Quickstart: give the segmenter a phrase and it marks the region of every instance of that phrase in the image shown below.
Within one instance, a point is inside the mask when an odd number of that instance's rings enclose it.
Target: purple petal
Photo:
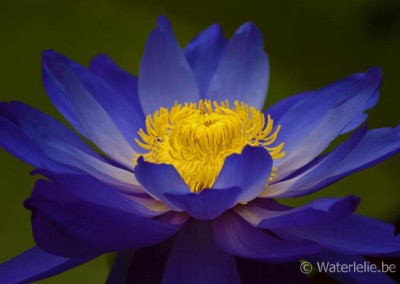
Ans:
[[[400,252],[400,237],[394,234],[395,227],[377,220],[357,215],[353,215],[348,217],[328,223],[313,226],[288,228],[274,231],[279,237],[309,240],[319,243],[325,249],[342,254],[359,255],[389,255],[398,256]]]
[[[272,159],[268,152],[264,148],[247,146],[243,150],[241,154],[234,154],[225,159],[224,165],[216,181],[213,186],[213,188],[218,189],[237,187],[241,188],[242,192],[238,197],[237,202],[247,202],[257,197],[264,188],[268,181],[272,168]]]
[[[201,33],[186,46],[184,52],[196,78],[201,97],[205,98],[212,78],[219,63],[222,54],[225,49],[227,42],[222,34],[221,27],[216,24],[212,25]]]
[[[390,157],[399,152],[400,148],[400,130],[395,128],[382,128],[368,131],[365,135],[357,137],[357,132],[347,141],[330,153],[320,162],[312,167],[311,169],[292,178],[269,186],[268,196],[291,197],[308,194],[325,187],[343,178],[352,173],[359,171],[376,164]]]
[[[125,101],[129,104],[129,107],[135,108],[139,115],[144,119],[144,114],[140,108],[140,104],[138,94],[138,80],[136,77],[117,66],[106,54],[101,54],[94,57],[90,63],[89,70],[105,81],[108,85],[114,89],[119,95],[123,97]]]
[[[213,229],[215,240],[220,247],[227,252],[234,255],[272,263],[280,263],[284,262],[295,261],[307,255],[311,255],[318,254],[320,250],[319,246],[313,242],[305,241],[287,241],[281,240],[259,229],[253,227],[235,213],[229,212],[213,221]]]
[[[239,206],[235,208],[235,211],[250,223],[260,228],[267,229],[273,229],[298,227],[319,224],[328,223],[347,216],[354,212],[360,200],[360,199],[351,195],[345,198],[324,198],[318,199],[300,207],[294,208],[283,206],[270,199],[258,199],[251,203],[244,206]],[[276,209],[279,205],[279,210]]]
[[[344,134],[349,132],[355,129],[363,123],[365,122],[368,117],[368,114],[364,112],[360,112],[360,113],[356,115],[352,121],[342,130],[341,134]],[[369,99],[365,105],[365,107],[364,111],[370,110],[372,108],[376,105],[379,99],[379,89],[376,94],[377,95],[375,95]]]
[[[336,266],[337,263],[343,267],[346,265],[355,267],[357,266],[362,267],[361,271],[361,272],[356,272],[355,269],[349,269],[349,271],[345,273],[325,271],[320,271],[329,274],[329,276],[333,278],[340,283],[373,283],[392,284],[396,282],[383,272],[379,271],[372,272],[368,272],[367,269],[371,269],[372,265],[364,258],[360,256],[351,256],[326,252],[324,252],[319,255],[307,258],[313,265],[315,269],[323,268],[322,264],[326,266],[331,265]],[[377,265],[378,269],[381,269],[380,265]],[[336,272],[338,270],[335,268]]]
[[[233,207],[237,203],[237,199],[243,190],[237,187],[232,188],[222,189],[217,190],[215,189],[206,189],[199,193],[168,192],[164,194],[169,201],[175,206],[181,210],[183,210],[188,213],[193,217],[200,220],[210,220],[217,217],[227,210]]]
[[[134,192],[141,192],[133,173],[111,165],[87,145],[74,133],[56,120],[45,114],[27,105],[18,102],[0,103],[0,112],[2,116],[0,131],[5,131],[10,130],[10,132],[5,134],[0,141],[1,145],[12,153],[17,153],[17,156],[28,162],[38,167],[47,169],[55,172],[78,173],[85,172],[103,181]],[[39,158],[35,162],[34,158]]]
[[[92,191],[105,189],[100,187],[94,188],[88,187],[84,193],[78,193],[79,186],[74,187],[42,180],[38,180],[31,197],[25,202],[25,206],[32,211],[32,225],[34,238],[39,247],[50,253],[66,257],[75,257],[96,255],[112,251],[131,249],[147,246],[158,243],[168,238],[178,230],[181,224],[170,224],[145,217],[137,214],[137,206],[117,198],[111,198],[112,191],[97,196],[96,193],[88,194]],[[105,198],[110,198],[109,203]]]
[[[286,156],[275,161],[274,166],[278,167],[277,180],[285,178],[294,171],[310,162],[324,150],[360,113],[364,112],[373,98],[378,95],[378,91],[382,77],[379,69],[370,69],[364,74],[356,74],[317,91],[309,93],[289,108],[287,112],[283,114],[279,120],[275,120],[275,123],[281,125],[277,143],[284,142],[285,148]]]
[[[131,107],[119,93],[115,91],[99,77],[63,56],[52,51],[46,51],[43,55],[43,78],[46,89],[53,102],[70,123],[79,131],[91,140],[105,153],[114,159],[129,168],[133,168],[132,159],[135,153],[132,147],[136,147],[135,143],[132,139],[136,136],[136,132],[143,122],[143,117],[135,112],[135,109]]]
[[[129,73],[123,70],[114,63],[110,58],[103,54],[101,54],[93,58],[88,69],[102,79],[116,92],[112,98],[104,97],[99,97],[99,101],[102,105],[112,117],[113,120],[124,135],[126,139],[137,152],[141,152],[144,150],[136,144],[133,139],[137,138],[137,133],[140,128],[145,128],[144,121],[145,121],[145,117],[141,108],[138,95],[138,79]]]
[[[3,115],[3,110],[0,110],[0,146],[11,154],[24,161],[36,167],[42,167],[50,169],[57,172],[74,172],[74,170],[62,165],[55,162],[46,156],[26,135],[23,131],[18,124],[4,116]]]
[[[138,164],[135,169],[135,175],[140,184],[144,187],[145,191],[156,199],[161,201],[171,208],[180,211],[177,207],[166,198],[164,194],[167,192],[174,192],[189,193],[190,190],[186,184],[182,179],[179,174],[176,170],[172,165],[160,164],[155,164],[144,161],[142,157],[138,159]]]
[[[53,182],[52,186],[62,188],[66,199],[63,201],[76,202],[74,201],[83,202],[88,202],[130,212],[134,214],[146,217],[153,217],[158,215],[157,213],[148,209],[139,202],[133,201],[123,194],[111,187],[101,182],[90,176],[85,175],[59,174],[55,174],[51,172],[39,169],[34,171],[35,174],[40,174]],[[43,198],[47,198],[46,194]]]
[[[225,50],[215,73],[209,87],[207,98],[216,101],[224,101],[228,99],[232,102],[236,100],[243,102],[262,110],[267,92],[269,76],[269,64],[267,56],[263,49],[263,44],[262,35],[258,29],[252,23],[245,23],[237,30],[234,36],[230,41]]]
[[[43,251],[37,247],[33,247],[25,252],[10,260],[0,265],[0,283],[29,283],[50,277],[57,274],[61,273],[86,262],[94,258],[95,257],[66,258],[49,254]]]
[[[161,107],[170,108],[176,103],[197,102],[200,98],[196,81],[191,69],[176,41],[168,21],[165,17],[158,17],[157,29],[153,30],[148,39],[140,66],[139,85],[139,98],[145,115],[153,113]]]
[[[163,278],[161,283],[165,284],[170,283],[190,283],[194,284],[213,283],[240,283],[239,275],[236,266],[234,258],[220,249],[214,242],[211,231],[211,227],[209,223],[192,220],[184,226],[177,236],[173,247],[168,259]]]

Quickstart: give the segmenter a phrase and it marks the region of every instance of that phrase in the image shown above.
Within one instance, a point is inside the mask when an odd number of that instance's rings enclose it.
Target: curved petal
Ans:
[[[104,54],[100,54],[93,58],[89,66],[89,70],[105,81],[116,93],[114,98],[99,97],[99,101],[110,115],[117,126],[121,131],[126,139],[137,152],[144,151],[134,141],[140,128],[145,128],[145,117],[141,108],[138,95],[138,79],[129,73],[123,70],[114,63],[109,57]]]
[[[233,207],[237,202],[238,197],[242,191],[239,187],[230,188],[217,190],[211,189],[206,189],[201,192],[197,193],[168,192],[164,194],[168,200],[178,208],[185,211],[195,218],[201,220],[211,220],[217,217],[227,210]]]
[[[238,187],[242,189],[242,193],[238,197],[237,202],[247,202],[257,197],[264,188],[268,181],[272,168],[272,159],[268,152],[264,148],[247,146],[243,150],[241,154],[234,154],[225,159],[224,165],[216,181],[213,186],[214,189],[221,189],[225,188]]]
[[[370,69],[364,74],[356,74],[317,91],[310,92],[289,108],[279,120],[275,120],[275,123],[281,125],[277,143],[284,142],[285,148],[286,156],[275,161],[274,166],[278,167],[277,176],[277,180],[283,179],[297,169],[307,164],[322,152],[355,118],[367,108],[370,101],[377,96],[382,77],[379,69]]]
[[[3,116],[2,110],[0,110],[0,146],[11,154],[22,160],[27,163],[32,165],[36,167],[42,167],[46,168],[51,169],[56,172],[75,172],[74,170],[62,165],[55,162],[46,156],[26,135],[17,123]]]
[[[192,69],[197,81],[201,98],[205,98],[212,78],[219,63],[222,54],[227,44],[227,40],[223,37],[221,27],[215,23],[195,37],[185,48],[184,51],[186,57]]]
[[[263,41],[261,32],[252,23],[245,23],[238,29],[233,37],[228,44],[223,54],[217,69],[211,81],[206,98],[217,101],[224,101],[228,99],[232,102],[236,100],[244,102],[259,109],[263,108],[264,102],[267,94],[269,75],[269,62],[266,54],[263,49]]]
[[[303,195],[316,191],[329,185],[343,178],[352,173],[359,171],[376,164],[392,156],[400,151],[400,127],[396,128],[384,128],[371,130],[365,133],[365,135],[360,136],[356,133],[347,141],[338,147],[310,169],[290,179],[270,185],[265,195],[268,196],[291,197]]]
[[[353,213],[360,201],[360,199],[351,195],[345,198],[323,198],[315,200],[305,205],[295,208],[284,206],[271,199],[258,199],[244,206],[239,206],[235,208],[235,211],[251,224],[260,228],[267,229],[289,228],[328,223],[347,216]]]
[[[366,269],[371,269],[372,265],[364,258],[360,256],[351,256],[339,254],[328,252],[324,252],[319,255],[307,258],[319,272],[328,273],[332,278],[336,280],[340,283],[373,283],[392,284],[397,283],[387,275],[381,271],[377,271],[371,272]],[[344,267],[344,265],[348,265],[348,267],[355,267],[357,264],[357,267],[362,267],[365,271],[358,272],[353,269],[349,269],[349,271],[345,273],[339,272],[332,272],[328,269],[324,268],[330,265],[336,266],[337,262]],[[333,269],[336,271],[338,269]]]
[[[364,137],[367,132],[366,124],[353,133],[349,139],[348,139],[326,155],[318,157],[303,167],[297,170],[285,179],[269,185],[266,191],[263,192],[262,197],[268,197],[286,195],[290,195],[292,190],[296,190],[296,182],[302,181],[304,185],[309,184],[324,178],[325,175],[330,173],[330,171],[356,147]]]
[[[17,102],[0,103],[0,113],[3,117],[4,124],[1,124],[0,131],[12,130],[4,136],[3,135],[0,144],[12,153],[17,153],[17,156],[28,162],[38,167],[47,169],[54,172],[77,173],[85,172],[105,182],[133,192],[142,192],[132,172],[113,166],[95,152],[74,133],[62,124],[49,116],[27,105]],[[34,158],[38,159],[36,162]]]
[[[68,270],[74,267],[89,261],[96,257],[66,258],[49,254],[36,247],[30,249],[12,259],[0,265],[0,283],[29,283],[50,277]]]
[[[288,228],[273,231],[278,235],[286,239],[299,239],[310,240],[319,243],[324,249],[342,254],[359,255],[384,255],[399,256],[400,252],[400,237],[394,234],[395,229],[393,225],[386,224],[377,220],[357,215],[353,215],[348,217],[328,223],[313,226]]]
[[[228,253],[243,257],[274,263],[280,263],[292,261],[296,261],[304,256],[318,254],[321,248],[316,243],[307,241],[287,241],[281,240],[259,229],[253,227],[235,213],[228,212],[213,221],[213,226],[214,238],[219,246]]]
[[[157,29],[153,30],[150,35],[147,42],[140,66],[139,83],[139,97],[143,111],[145,115],[152,114],[161,107],[170,108],[176,103],[197,102],[200,98],[199,93],[195,78],[189,65],[179,47],[175,39],[168,20],[164,17],[159,17],[157,23]]]
[[[138,94],[138,79],[131,74],[125,71],[115,64],[106,54],[101,54],[94,57],[90,63],[89,70],[105,81],[108,85],[121,95],[124,99],[129,105],[129,107],[135,108],[135,110],[142,118],[144,122],[145,118],[143,112],[140,107],[140,104]]]
[[[135,142],[130,139],[136,135],[135,130],[142,126],[142,118],[125,100],[119,93],[115,91],[99,77],[63,56],[53,51],[47,51],[43,53],[43,79],[45,87],[52,101],[68,121],[82,134],[91,140],[105,153],[120,163],[129,168],[133,168],[133,164],[131,160],[135,153],[132,147],[136,147]]]
[[[165,284],[174,283],[179,284],[190,283],[194,284],[215,283],[240,283],[240,278],[236,266],[234,257],[221,250],[215,243],[212,236],[211,227],[209,223],[192,220],[186,224],[178,234],[171,252],[168,259],[163,278],[161,283]]]
[[[122,193],[90,176],[86,175],[66,174],[55,174],[49,171],[38,169],[33,172],[45,177],[54,183],[50,184],[54,187],[61,188],[65,194],[65,202],[70,201],[88,202],[130,212],[134,214],[146,217],[153,217],[159,215],[154,211],[150,210],[139,201],[134,201]],[[48,196],[42,196],[45,198]]]
[[[304,99],[304,100],[311,99],[308,97],[315,95],[313,92],[307,92],[288,97],[281,100],[270,107],[266,111],[266,113],[270,114],[274,121],[278,121],[288,112],[299,102]],[[359,126],[365,121],[368,116],[365,112],[361,112],[356,115],[352,121],[344,128],[340,134],[344,134],[348,132],[353,130]],[[369,110],[377,104],[379,97],[379,91],[377,94],[368,100],[363,111]]]
[[[75,257],[95,255],[113,251],[131,249],[152,245],[167,239],[179,229],[180,224],[171,224],[147,218],[137,214],[137,208],[133,203],[129,204],[125,201],[115,198],[109,202],[103,199],[110,196],[102,194],[87,194],[91,191],[84,191],[84,193],[78,193],[79,185],[75,188],[43,180],[39,180],[36,184],[31,197],[25,202],[25,206],[32,211],[32,224],[34,239],[40,248],[50,253],[66,257]],[[93,191],[100,188],[88,188]],[[109,190],[108,195],[113,194]]]
[[[180,210],[166,198],[164,194],[171,191],[183,193],[189,193],[190,189],[189,188],[172,165],[160,164],[155,164],[144,161],[142,156],[138,160],[138,164],[135,169],[135,175],[140,184],[144,187],[145,191],[156,199],[161,201],[171,208],[178,211]]]

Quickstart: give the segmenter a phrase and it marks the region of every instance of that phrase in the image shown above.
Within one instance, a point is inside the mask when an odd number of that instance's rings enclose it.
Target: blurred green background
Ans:
[[[285,1],[180,1],[79,0],[59,1],[42,0],[0,0],[0,101],[19,100],[32,105],[58,118],[62,119],[52,106],[43,89],[41,82],[40,55],[43,50],[52,48],[85,65],[97,53],[107,53],[121,66],[132,73],[137,74],[141,55],[149,32],[155,25],[156,17],[164,13],[171,21],[177,37],[182,47],[200,31],[213,23],[220,23],[227,37],[231,36],[235,29],[245,21],[252,21],[261,29],[270,59],[271,69],[270,87],[267,105],[287,96],[323,86],[352,73],[365,71],[369,66],[381,66],[385,75],[379,105],[370,112],[369,124],[371,128],[398,125],[400,116],[399,107],[400,86],[399,82],[400,48],[400,0],[369,0],[323,1],[317,0]],[[30,194],[35,178],[29,175],[30,167],[0,149],[0,176],[1,180],[0,211],[0,263],[29,248],[34,245],[31,233],[29,212],[23,208],[22,201]],[[320,196],[343,196],[353,193],[363,198],[358,212],[396,224],[400,219],[400,156],[348,178],[311,197],[302,198],[301,203]],[[92,262],[42,282],[47,283],[102,283],[106,279],[107,265],[104,256]]]

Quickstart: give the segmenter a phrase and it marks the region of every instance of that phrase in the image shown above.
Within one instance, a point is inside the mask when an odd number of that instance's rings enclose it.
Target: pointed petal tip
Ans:
[[[240,26],[236,31],[235,34],[239,35],[242,34],[250,34],[254,36],[262,38],[262,34],[261,32],[255,24],[251,22],[246,22]]]
[[[164,31],[168,29],[171,29],[171,25],[170,22],[166,16],[162,15],[157,18],[157,29],[161,31]]]

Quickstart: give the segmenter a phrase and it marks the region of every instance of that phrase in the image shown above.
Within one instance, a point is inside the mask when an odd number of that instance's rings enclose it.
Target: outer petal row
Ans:
[[[29,283],[50,277],[63,272],[88,261],[89,261],[97,256],[88,257],[72,258],[73,259],[52,255],[43,251],[37,247],[33,247],[25,252],[10,260],[0,265],[0,283]]]
[[[361,128],[357,131],[345,142],[322,158],[318,158],[296,172],[286,180],[269,185],[264,195],[270,197],[291,197],[305,195],[325,187],[345,177],[350,174],[364,169],[392,156],[400,151],[400,127],[395,128],[387,128],[375,129],[365,132],[365,129]]]
[[[39,247],[48,252],[66,257],[74,257],[98,255],[106,252],[136,248],[158,243],[166,239],[179,229],[180,223],[173,224],[163,221],[157,221],[150,218],[153,213],[141,206],[127,199],[120,194],[89,177],[79,176],[55,176],[50,174],[54,182],[43,180],[37,181],[31,197],[25,202],[25,206],[32,211],[32,223],[34,238]]]
[[[75,134],[61,123],[41,112],[27,105],[18,102],[0,103],[0,133],[3,133],[0,139],[0,145],[8,151],[23,160],[37,167],[46,169],[54,172],[71,173],[87,173],[109,184],[135,192],[143,192],[138,187],[134,175],[130,172],[112,165],[107,161],[96,153]]]
[[[379,69],[370,69],[364,74],[356,74],[317,91],[297,96],[293,100],[283,102],[279,106],[272,109],[272,112],[276,112],[276,108],[284,112],[279,119],[275,119],[275,123],[281,125],[281,129],[277,143],[284,142],[285,148],[286,156],[277,160],[274,166],[278,167],[277,180],[285,178],[296,170],[302,167],[311,161],[316,157],[341,133],[349,126],[358,115],[370,107],[370,102],[378,95],[378,91],[382,78],[381,73]]]

